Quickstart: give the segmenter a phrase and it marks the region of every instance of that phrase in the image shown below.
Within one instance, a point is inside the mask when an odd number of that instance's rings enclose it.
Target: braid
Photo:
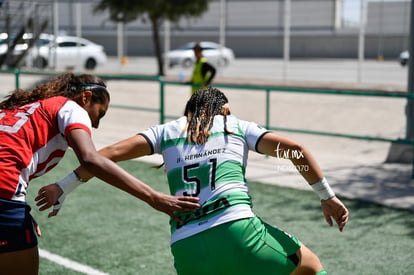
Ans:
[[[227,115],[230,112],[223,113],[223,106],[228,103],[228,100],[222,92],[215,88],[209,87],[205,90],[199,90],[191,96],[191,97],[187,102],[184,113],[187,118],[187,123],[182,132],[187,132],[187,140],[189,143],[193,142],[197,144],[204,144],[210,135],[209,131],[213,125],[214,116],[222,114],[224,118],[225,131],[228,135],[233,133],[227,130]],[[153,168],[161,168],[164,164],[163,162],[161,165],[153,166]]]
[[[42,85],[38,86],[31,91],[17,90],[8,95],[0,104],[0,109],[15,109],[26,104],[56,96],[64,96],[68,98],[73,99],[84,90],[81,85],[89,86],[94,84],[96,89],[89,89],[93,92],[92,99],[93,101],[102,103],[107,98],[109,101],[109,94],[104,83],[100,78],[91,75],[83,74],[85,75],[76,76],[72,73],[64,73],[57,76],[56,78],[49,81]]]
[[[205,90],[200,90],[191,97],[187,104],[184,115],[187,116],[188,121],[187,128],[187,136],[188,142],[193,142],[197,144],[204,144],[210,136],[209,132],[213,125],[214,116],[222,114],[223,105],[229,102],[226,97],[219,89],[209,87]],[[225,132],[230,133],[227,129],[226,123],[228,118],[224,114],[225,128]]]

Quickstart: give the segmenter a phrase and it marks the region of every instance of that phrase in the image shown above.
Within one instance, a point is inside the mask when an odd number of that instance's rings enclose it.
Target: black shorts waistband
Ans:
[[[0,226],[8,226],[19,227],[26,223],[31,222],[32,218],[31,219],[30,212],[31,208],[27,203],[23,202],[9,200],[0,198]]]

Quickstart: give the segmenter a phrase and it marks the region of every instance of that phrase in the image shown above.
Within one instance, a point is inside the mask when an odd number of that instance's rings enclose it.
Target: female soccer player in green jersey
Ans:
[[[187,103],[184,116],[174,121],[152,127],[130,138],[100,150],[101,154],[115,161],[120,161],[157,153],[162,154],[172,195],[180,195],[198,197],[201,208],[191,213],[176,213],[179,219],[171,221],[171,249],[174,259],[177,274],[326,274],[318,257],[294,237],[276,227],[267,224],[254,214],[245,178],[248,150],[271,156],[289,158],[296,167],[306,167],[310,169],[297,169],[320,197],[323,214],[330,227],[335,220],[341,232],[348,221],[348,210],[335,195],[310,152],[303,146],[292,140],[268,131],[255,123],[241,120],[230,114],[227,97],[217,89],[209,87],[192,95]],[[50,185],[42,189],[43,194],[52,194],[55,199],[63,192],[55,185]],[[84,181],[93,176],[81,167],[75,171]],[[54,209],[53,215],[57,214],[58,209]],[[53,194],[52,189],[58,189]]]

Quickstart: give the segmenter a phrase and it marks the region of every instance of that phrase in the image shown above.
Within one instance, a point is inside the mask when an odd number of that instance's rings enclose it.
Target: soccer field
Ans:
[[[35,208],[34,197],[40,187],[58,180],[76,167],[78,163],[73,152],[69,150],[60,164],[50,173],[31,182],[27,200],[32,207],[32,214],[39,224],[43,235],[39,240],[39,248],[91,268],[102,273],[122,275],[127,274],[175,274],[172,256],[169,249],[169,217],[153,209],[143,202],[99,180],[94,179],[81,186],[68,196],[63,207],[58,216],[48,219],[46,212],[40,212]],[[335,228],[330,228],[324,220],[317,197],[311,192],[251,182],[249,184],[255,212],[267,222],[277,226],[296,236],[319,256],[328,274],[411,274],[414,267],[412,252],[414,248],[414,213],[409,211],[393,209],[365,202],[350,200],[342,200],[350,210],[350,220],[342,234]],[[119,164],[132,174],[160,191],[169,192],[164,170],[151,169],[152,164],[135,161],[127,161]],[[42,257],[40,261],[40,274],[83,274],[72,269]]]

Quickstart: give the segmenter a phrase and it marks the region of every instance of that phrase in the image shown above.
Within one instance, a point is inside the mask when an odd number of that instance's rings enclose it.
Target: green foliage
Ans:
[[[164,75],[163,63],[160,44],[159,31],[161,23],[167,19],[173,22],[177,22],[182,17],[192,17],[199,16],[208,9],[208,0],[142,0],[138,1],[126,0],[101,0],[96,6],[94,10],[96,12],[100,12],[108,10],[110,15],[110,20],[117,22],[122,22],[126,24],[139,18],[147,19],[151,22],[153,35],[154,48],[158,66],[158,75]]]
[[[150,18],[154,18],[159,24],[163,19],[167,19],[173,22],[179,21],[180,17],[198,16],[208,9],[208,0],[143,0],[139,1],[121,0],[101,0],[99,4],[94,8],[97,13],[108,9],[110,13],[110,19],[115,22],[122,22],[127,23],[135,20],[139,17],[146,15]]]

